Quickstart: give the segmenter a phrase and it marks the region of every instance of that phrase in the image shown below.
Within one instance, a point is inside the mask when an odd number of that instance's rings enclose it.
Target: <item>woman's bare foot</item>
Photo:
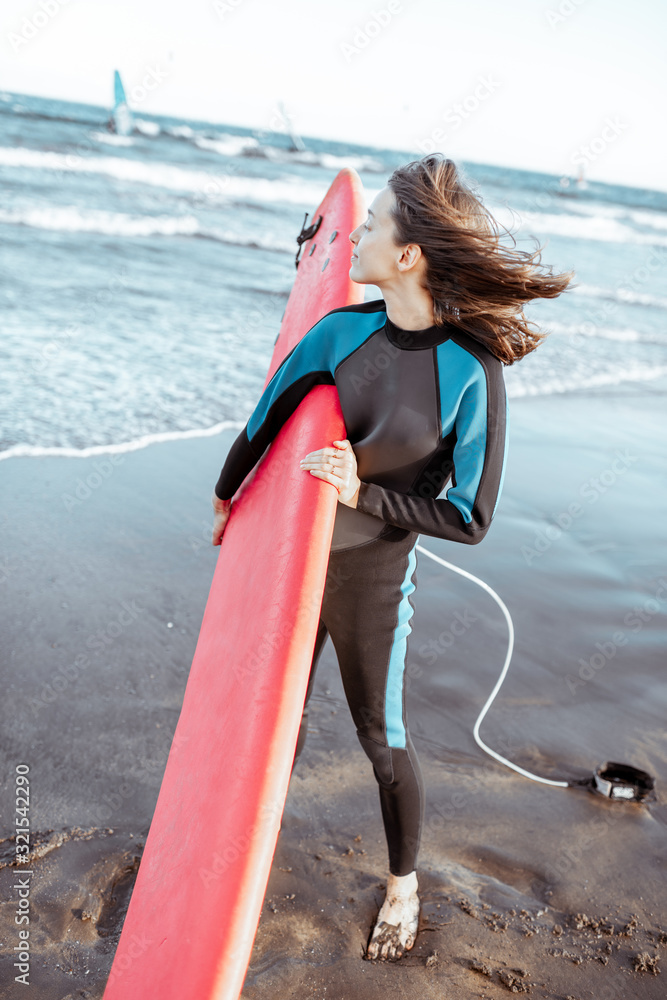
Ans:
[[[402,957],[403,953],[413,947],[417,934],[420,906],[416,871],[404,876],[388,875],[386,898],[379,912],[365,956],[370,959],[396,960]]]

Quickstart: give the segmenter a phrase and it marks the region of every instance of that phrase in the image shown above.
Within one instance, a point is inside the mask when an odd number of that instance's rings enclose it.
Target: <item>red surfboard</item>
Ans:
[[[316,386],[299,405],[237,494],[223,539],[180,714],[138,874],[103,1000],[237,1000],[242,988],[259,919],[287,793],[318,624],[337,502],[336,489],[299,468],[301,457],[347,435],[335,386]],[[298,341],[328,310],[363,300],[363,286],[350,282],[350,233],[366,215],[360,179],[354,170],[341,170],[312,219],[319,229],[304,245],[266,382]]]

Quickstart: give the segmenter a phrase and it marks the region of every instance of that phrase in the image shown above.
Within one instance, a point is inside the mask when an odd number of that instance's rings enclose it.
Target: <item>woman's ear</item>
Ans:
[[[417,266],[423,257],[422,251],[420,246],[416,244],[408,244],[403,249],[400,257],[398,261],[398,269],[404,271],[410,270]]]

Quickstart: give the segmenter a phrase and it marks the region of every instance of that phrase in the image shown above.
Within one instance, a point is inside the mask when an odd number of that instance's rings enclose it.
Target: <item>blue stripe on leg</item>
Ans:
[[[405,576],[401,588],[402,596],[398,609],[398,622],[395,629],[390,655],[385,700],[385,711],[387,742],[390,747],[406,748],[406,734],[403,722],[403,684],[407,646],[407,638],[411,631],[410,620],[414,611],[408,599],[415,589],[411,578],[416,566],[416,552],[414,547],[410,552]]]

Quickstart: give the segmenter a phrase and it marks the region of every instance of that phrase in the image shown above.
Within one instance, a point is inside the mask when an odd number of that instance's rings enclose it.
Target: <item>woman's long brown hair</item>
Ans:
[[[516,241],[510,232],[514,247],[500,245],[501,228],[468,184],[454,162],[436,153],[411,162],[395,170],[387,182],[397,201],[391,213],[395,225],[396,243],[401,246],[411,243],[419,245],[426,260],[426,285],[433,299],[435,324],[452,323],[480,341],[506,365],[510,365],[536,349],[548,335],[531,326],[523,312],[523,303],[536,298],[555,298],[567,289],[574,276],[574,270],[554,275],[552,267],[540,263],[542,247],[532,252],[516,250]]]

